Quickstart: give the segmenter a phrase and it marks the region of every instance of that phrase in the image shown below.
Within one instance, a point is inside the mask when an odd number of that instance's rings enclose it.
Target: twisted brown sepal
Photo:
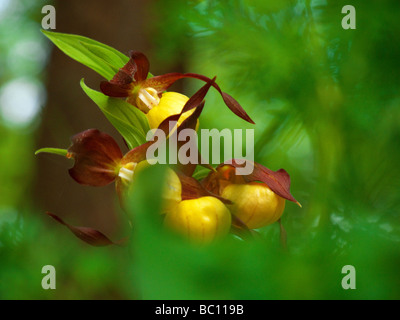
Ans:
[[[94,186],[104,186],[114,181],[118,176],[118,171],[120,167],[125,165],[130,162],[137,163],[146,159],[146,153],[149,146],[156,142],[154,141],[149,141],[131,150],[123,156],[119,146],[111,136],[96,129],[90,129],[75,135],[72,139],[72,144],[68,150],[67,157],[75,160],[74,167],[68,170],[72,178],[80,184]],[[160,124],[159,129],[164,131],[167,136],[169,133],[169,121],[178,121],[180,115],[173,115],[166,119]],[[118,178],[116,188],[120,197],[123,191],[123,186]]]
[[[106,95],[112,97],[128,97],[136,85],[145,80],[149,71],[149,62],[147,58],[143,53],[131,51],[130,54],[130,58],[127,64],[117,72],[113,78],[109,81],[102,81],[100,85],[101,91]]]
[[[83,241],[93,246],[99,247],[111,245],[123,245],[127,242],[128,238],[127,237],[115,242],[111,241],[109,238],[99,231],[91,228],[85,227],[79,227],[73,226],[65,222],[58,216],[47,211],[46,214],[61,224],[65,226],[77,237]]]
[[[180,150],[181,146],[188,143],[195,143],[194,141],[191,141],[189,136],[186,140],[179,140],[178,138],[181,132],[186,129],[190,129],[195,130],[200,116],[204,108],[204,99],[208,91],[213,84],[216,78],[213,78],[197,91],[184,105],[180,114],[172,116],[163,121],[159,127],[162,130],[166,133],[171,134],[170,139],[175,139],[177,142],[177,150]],[[192,114],[183,121],[174,132],[170,133],[167,129],[170,121],[178,121],[181,115],[186,112],[191,110],[195,109]],[[189,176],[191,176],[196,168],[196,164],[189,163],[185,165],[180,164],[177,166],[177,170],[180,171]],[[204,163],[201,160],[201,156],[199,152],[196,144],[196,145],[191,147],[196,148],[197,154],[197,159],[196,163]],[[205,165],[207,168],[211,169],[213,167]]]
[[[231,201],[211,192],[203,187],[199,181],[192,177],[186,175],[180,172],[176,172],[180,180],[182,188],[182,192],[181,194],[182,200],[196,199],[202,197],[210,196],[214,197],[218,199],[222,202],[226,204],[232,204]]]
[[[185,144],[190,143],[195,145],[191,145],[191,148],[195,149],[197,153],[196,157],[197,159],[196,163],[191,163],[185,164],[177,163],[176,170],[180,171],[189,176],[192,176],[198,163],[201,163],[201,156],[195,141],[190,140],[190,136],[187,137],[186,140],[179,140],[178,138],[180,133],[185,129],[190,129],[195,130],[196,124],[197,126],[197,121],[204,107],[204,100],[197,107],[194,111],[189,117],[185,119],[173,134],[177,136],[173,138],[177,140],[177,151]],[[183,109],[189,104],[187,103]]]
[[[259,181],[264,183],[275,193],[281,197],[297,204],[301,207],[301,204],[290,194],[290,176],[283,168],[277,171],[273,171],[257,163],[253,162],[254,169],[252,173],[248,175],[236,175],[236,168],[244,167],[246,163],[238,163],[239,160],[233,159],[231,160],[219,165],[216,169],[217,172],[211,173],[202,181],[203,186],[210,191],[215,192],[220,189],[221,183],[225,182],[234,183],[246,183],[255,181]],[[241,160],[241,162],[245,161],[249,162],[249,160]]]
[[[192,141],[189,136],[184,140],[179,140],[178,138],[177,145],[177,151],[184,145],[191,144],[191,148],[196,150],[197,154],[196,155],[196,159],[197,159],[195,163],[181,164],[179,163],[176,168],[183,173],[188,176],[192,176],[198,164],[210,170],[215,170],[212,166],[203,161],[199,150],[196,141]],[[188,118],[184,120],[175,133],[178,136],[185,129],[190,129],[195,130],[196,126],[198,122],[198,119],[204,107],[204,100]]]
[[[96,186],[103,186],[113,182],[117,174],[117,170],[122,157],[122,153],[118,145],[112,137],[107,134],[103,133],[96,129],[90,129],[79,133],[72,137],[72,145],[69,147],[67,157],[75,160],[73,168],[69,169],[69,173],[74,180],[83,185]]]
[[[169,73],[162,75],[153,77],[146,80],[146,85],[155,89],[160,93],[166,90],[175,82],[180,79],[187,78],[193,78],[201,80],[208,83],[212,80],[205,76],[199,74],[193,73]],[[236,100],[228,94],[222,91],[217,83],[213,82],[212,85],[221,95],[225,103],[232,112],[244,120],[250,123],[254,124],[254,122],[246,112]]]
[[[150,69],[150,64],[147,58],[143,53],[136,51],[130,51],[130,56],[132,61],[133,60],[136,65],[137,70],[136,71],[133,75],[134,80],[139,81],[137,82],[146,80],[147,77]]]
[[[247,182],[258,181],[265,182],[272,191],[281,197],[286,199],[295,203],[301,207],[301,204],[291,195],[290,190],[290,177],[288,173],[284,169],[280,169],[276,171],[273,171],[257,163],[254,163],[254,168],[253,173],[247,176],[244,176],[244,178]],[[238,164],[233,159],[232,165],[236,167]]]
[[[118,71],[116,75],[109,81],[102,81],[100,85],[101,91],[106,95],[112,97],[135,97],[140,88],[146,88],[150,87],[156,90],[160,96],[165,91],[175,82],[180,79],[187,78],[194,78],[209,83],[212,81],[210,78],[196,73],[170,73],[152,77],[147,79],[149,71],[149,61],[143,53],[131,51],[130,55],[130,59],[126,65]],[[236,100],[228,94],[222,91],[220,87],[213,80],[212,85],[221,95],[225,103],[232,112],[246,121],[254,124],[254,122]]]

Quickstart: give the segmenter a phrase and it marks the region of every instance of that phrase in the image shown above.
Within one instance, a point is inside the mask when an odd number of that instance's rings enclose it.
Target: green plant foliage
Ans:
[[[129,147],[131,149],[146,142],[146,135],[150,128],[146,117],[143,112],[123,100],[106,96],[102,93],[87,87],[82,78],[81,83],[81,87],[85,92],[98,106],[111,123],[120,133],[123,136]]]
[[[71,233],[63,232],[59,228],[54,229],[46,227],[47,217],[40,211],[26,211],[17,213],[0,211],[0,257],[1,261],[0,284],[0,299],[4,300],[17,299],[88,299],[122,299],[128,296],[135,297],[135,290],[129,285],[125,286],[129,255],[127,251],[117,247],[110,250],[94,250],[82,243],[77,239],[71,239]],[[43,266],[48,264],[53,265],[57,272],[56,277],[57,285],[56,290],[43,290],[41,284],[44,274],[41,273]]]
[[[54,148],[41,148],[35,152],[35,156],[36,155],[40,153],[49,153],[63,156],[67,156],[68,150],[64,149]]]
[[[153,166],[141,173],[135,182],[128,205],[130,215],[135,223],[135,229],[130,248],[134,254],[133,265],[131,269],[132,280],[138,287],[143,299],[383,299],[400,299],[399,281],[398,277],[392,278],[380,270],[395,270],[396,263],[400,258],[400,254],[396,247],[383,238],[373,236],[376,232],[375,228],[365,222],[354,229],[351,235],[352,245],[346,248],[340,248],[339,244],[331,240],[329,233],[319,235],[313,239],[309,237],[301,244],[290,243],[289,251],[282,250],[279,244],[278,226],[271,226],[275,234],[268,238],[243,241],[233,237],[205,246],[194,245],[181,238],[171,234],[163,228],[159,212],[160,206],[161,184],[154,185],[154,181],[161,181],[164,169],[160,166]],[[357,290],[342,290],[341,281],[344,276],[341,272],[343,265],[353,264],[357,271]]]
[[[106,45],[86,37],[75,35],[46,31],[41,31],[62,51],[73,59],[92,69],[108,80],[110,80],[123,65],[127,63],[128,57],[116,50]]]

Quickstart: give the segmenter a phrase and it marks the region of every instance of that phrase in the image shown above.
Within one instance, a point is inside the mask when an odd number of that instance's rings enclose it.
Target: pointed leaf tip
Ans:
[[[47,153],[54,154],[67,157],[68,153],[68,150],[64,149],[56,148],[42,148],[35,151],[35,155],[38,155],[40,153]]]

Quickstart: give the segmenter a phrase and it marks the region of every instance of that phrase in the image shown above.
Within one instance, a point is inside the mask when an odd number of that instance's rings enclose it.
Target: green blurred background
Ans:
[[[85,129],[96,128],[111,134],[122,144],[121,138],[78,86],[82,77],[92,88],[98,88],[100,77],[56,50],[40,32],[43,6],[50,1],[0,0],[0,299],[400,299],[400,249],[399,199],[400,183],[400,81],[399,0],[372,1],[286,0],[129,1],[115,0],[111,6],[107,0],[65,1],[52,2],[57,12],[57,31],[84,35],[112,46],[125,53],[132,49],[143,51],[150,57],[152,74],[178,71],[197,72],[211,77],[215,75],[222,89],[236,98],[255,121],[255,160],[274,170],[284,168],[292,177],[292,193],[303,205],[302,209],[288,202],[282,220],[288,234],[288,252],[281,251],[279,240],[279,225],[272,225],[260,230],[261,238],[245,243],[234,238],[203,248],[194,247],[163,232],[153,218],[158,206],[158,194],[154,182],[161,173],[155,168],[143,176],[131,200],[130,211],[135,217],[135,231],[128,247],[94,248],[80,242],[64,227],[51,220],[43,213],[50,211],[75,224],[95,227],[116,240],[128,233],[127,220],[118,207],[112,186],[101,188],[82,187],[73,182],[66,170],[72,165],[67,160],[48,155],[34,157],[33,153],[39,146],[68,147],[70,136]],[[210,90],[201,120],[202,128],[254,128],[229,112],[216,92]],[[43,290],[41,268],[49,263],[57,270],[57,290]],[[344,290],[341,285],[343,265],[354,265],[357,273],[356,290]],[[356,30],[343,30],[341,8],[348,3],[356,8]],[[180,81],[174,88],[191,94],[202,85],[194,80]]]

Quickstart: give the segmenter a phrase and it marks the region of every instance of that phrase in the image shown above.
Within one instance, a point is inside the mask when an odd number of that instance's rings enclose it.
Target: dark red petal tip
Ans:
[[[220,91],[221,94],[225,103],[232,112],[244,120],[252,124],[256,124],[255,123],[250,117],[236,100],[228,94]]]
[[[109,81],[105,81],[101,82],[100,88],[103,93],[108,96],[115,97],[128,97],[131,93],[133,87],[135,83],[140,82],[146,79],[149,71],[149,62],[147,58],[143,53],[131,51],[130,56],[131,56],[127,64],[117,72],[113,78]]]
[[[192,109],[197,108],[203,101],[210,88],[215,82],[216,77],[212,78],[214,79],[211,79],[193,95],[190,98],[185,104],[183,108],[181,113],[183,113],[191,110]],[[199,116],[200,116],[200,112],[197,116],[196,121]],[[200,108],[203,109],[203,107]],[[197,112],[196,110],[195,113]]]
[[[141,81],[146,80],[150,68],[150,64],[146,56],[141,52],[135,51],[131,51],[130,54],[131,58],[129,62],[136,65],[136,73],[132,74],[132,75],[136,81]]]
[[[193,78],[201,80],[205,82],[209,83],[213,80],[205,76],[199,74],[193,73],[170,73],[162,75],[153,77],[146,80],[144,86],[149,87],[156,89],[158,93],[161,93],[168,89],[173,83],[180,79],[185,78]],[[220,93],[225,103],[232,112],[244,120],[253,124],[254,122],[238,102],[232,97],[226,93],[221,90],[217,83],[212,82],[212,86]]]
[[[257,163],[253,163],[254,169],[252,173],[246,176],[243,176],[243,179],[247,182],[259,181],[264,183],[274,192],[281,197],[293,202],[301,206],[299,202],[291,195],[290,190],[290,177],[288,173],[283,169],[277,171],[273,171]],[[243,167],[245,164],[242,159],[238,164],[239,160],[233,159],[220,165],[217,169],[227,165],[231,166],[235,168]],[[250,160],[244,160],[247,162]]]
[[[65,222],[58,216],[49,212],[45,213],[61,224],[65,226],[76,236],[83,241],[93,246],[97,246],[98,247],[111,245],[116,244],[103,234],[99,231],[91,228],[85,227],[79,227],[73,226]]]
[[[97,186],[103,186],[113,182],[117,174],[116,170],[122,158],[122,154],[118,145],[112,137],[95,129],[89,129],[78,134],[72,137],[72,144],[68,150],[68,156],[74,159],[75,161],[74,167],[69,170],[71,177],[79,183],[84,185]]]
[[[186,129],[190,129],[195,130],[201,113],[204,107],[204,101],[202,101],[210,86],[210,82],[204,86],[194,95],[190,98],[182,109],[182,113],[192,109],[195,108],[193,113],[181,123],[177,130],[174,134],[178,137],[182,131]],[[201,155],[198,149],[197,143],[193,141],[188,137],[183,140],[177,139],[177,149],[179,150],[182,145],[191,146],[190,148],[196,150],[197,156],[196,154],[197,160],[195,163],[189,163],[184,165],[178,162],[177,168],[188,176],[192,176],[198,163],[201,163]]]

